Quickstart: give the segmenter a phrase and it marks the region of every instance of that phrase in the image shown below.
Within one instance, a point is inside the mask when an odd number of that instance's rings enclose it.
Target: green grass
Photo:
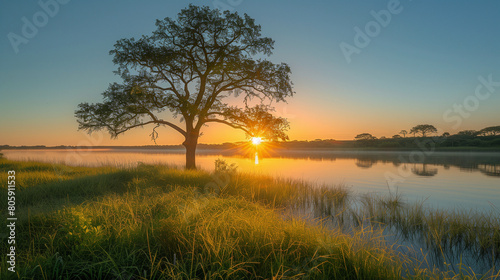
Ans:
[[[272,208],[284,208],[295,215],[318,219],[330,227],[342,229],[346,234],[366,227],[383,230],[387,234],[396,235],[397,239],[414,243],[426,250],[434,264],[452,263],[457,266],[453,269],[458,272],[462,257],[469,257],[468,263],[474,262],[481,267],[480,271],[484,273],[495,272],[495,268],[500,265],[500,212],[498,208],[486,213],[474,211],[456,210],[438,210],[423,206],[423,202],[406,203],[401,193],[389,193],[385,195],[370,194],[352,195],[344,185],[330,186],[315,186],[303,181],[291,180],[245,174],[241,173],[227,179],[228,187],[224,187],[224,194],[242,196],[252,201],[256,201]]]
[[[346,188],[315,187],[303,182],[244,174],[212,174],[202,171],[186,171],[164,166],[140,165],[136,168],[118,169],[109,167],[99,168],[76,167],[30,162],[18,162],[0,159],[0,170],[2,174],[0,201],[6,201],[6,170],[16,170],[17,261],[15,274],[8,272],[6,260],[7,243],[4,235],[1,241],[0,279],[253,279],[399,279],[404,276],[419,279],[466,278],[477,279],[481,277],[466,269],[455,273],[426,269],[422,263],[401,254],[386,242],[381,230],[371,226],[360,226],[348,233],[336,226],[328,229],[315,222],[283,215],[285,211],[312,207],[319,213],[335,217],[338,226],[346,222],[339,217],[355,211],[348,206],[353,199]],[[400,208],[394,201],[386,202],[385,206]],[[376,217],[378,203],[374,202],[372,215]],[[500,277],[499,272],[489,278]]]
[[[494,267],[500,263],[500,212],[496,209],[492,209],[489,213],[461,210],[437,210],[423,207],[422,203],[415,203],[408,205],[404,205],[400,196],[386,197],[368,196],[363,199],[364,204],[360,211],[373,222],[379,223],[391,227],[402,237],[407,240],[417,241],[429,250],[433,251],[446,262],[458,260],[461,255],[457,253],[468,253],[477,259],[490,264]]]

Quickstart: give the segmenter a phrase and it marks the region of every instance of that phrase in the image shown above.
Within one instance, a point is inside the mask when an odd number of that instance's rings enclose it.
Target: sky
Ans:
[[[101,93],[113,82],[119,82],[120,78],[112,73],[116,68],[109,53],[117,40],[151,34],[156,19],[175,18],[178,12],[191,3],[246,13],[262,26],[262,34],[275,40],[273,55],[267,58],[275,63],[286,62],[291,66],[295,95],[286,102],[277,104],[276,115],[288,118],[292,127],[288,133],[291,140],[337,139],[350,140],[360,133],[368,132],[378,137],[388,137],[419,124],[433,124],[440,134],[500,125],[500,67],[499,1],[364,1],[303,1],[291,0],[273,1],[253,0],[177,1],[158,0],[134,1],[110,1],[43,0],[39,1],[0,1],[0,145],[154,145],[149,136],[153,127],[139,128],[111,140],[106,131],[91,135],[79,130],[74,114],[79,102],[102,102]],[[242,141],[246,138],[242,132],[216,124],[204,128],[200,143],[217,143]],[[170,128],[160,128],[157,145],[182,144],[182,136]]]

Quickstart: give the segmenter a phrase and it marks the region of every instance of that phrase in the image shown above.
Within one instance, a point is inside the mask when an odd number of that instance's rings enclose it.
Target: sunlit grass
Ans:
[[[16,170],[19,188],[16,194],[18,222],[18,274],[26,279],[268,279],[297,279],[397,279],[404,277],[428,279],[459,278],[479,279],[481,276],[466,268],[454,272],[430,270],[422,263],[401,254],[386,242],[383,234],[384,227],[370,226],[370,222],[405,228],[409,238],[416,232],[444,248],[463,242],[475,248],[484,247],[487,253],[498,239],[498,217],[491,215],[467,215],[447,213],[421,208],[412,208],[404,203],[399,195],[385,197],[365,196],[360,205],[345,186],[314,186],[306,182],[233,172],[230,168],[220,168],[214,173],[199,171],[187,171],[164,166],[139,165],[128,169],[74,167],[0,159],[0,171]],[[325,228],[318,222],[304,220],[288,215],[288,211],[305,214],[304,209],[311,209],[316,217],[333,217],[335,227]],[[6,259],[2,256],[0,278],[8,277]],[[357,216],[359,224],[347,233],[341,226],[351,223]],[[0,248],[5,253],[7,243],[2,241]],[[2,201],[6,200],[5,188],[0,195]],[[494,270],[490,275],[491,279],[500,275]]]
[[[493,211],[486,213],[469,210],[437,210],[423,207],[422,204],[415,203],[404,207],[389,204],[381,198],[371,198],[374,200],[371,207],[364,207],[364,213],[374,221],[384,224],[395,229],[397,234],[408,240],[415,240],[425,245],[427,249],[432,250],[446,262],[456,262],[463,254],[471,255],[478,260],[482,258],[484,262],[495,265],[500,259],[500,213]]]

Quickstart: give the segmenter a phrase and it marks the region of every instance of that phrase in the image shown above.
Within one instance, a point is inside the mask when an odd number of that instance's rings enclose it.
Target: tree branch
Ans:
[[[251,132],[244,127],[243,126],[232,123],[225,120],[215,119],[205,119],[204,123],[212,122],[221,123],[229,126],[233,128],[242,130],[248,134]]]

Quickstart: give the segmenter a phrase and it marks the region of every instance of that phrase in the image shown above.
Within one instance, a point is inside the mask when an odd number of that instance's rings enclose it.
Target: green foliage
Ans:
[[[474,274],[460,270],[460,275],[419,268],[417,261],[399,253],[385,242],[385,238],[377,228],[382,223],[403,227],[411,235],[417,232],[429,240],[429,246],[451,246],[464,243],[490,254],[493,247],[498,252],[499,241],[498,216],[461,213],[445,213],[406,205],[398,194],[385,197],[366,196],[362,208],[357,209],[352,205],[358,205],[345,187],[315,186],[304,182],[238,173],[233,167],[220,159],[217,172],[228,172],[233,174],[227,183],[229,187],[224,197],[206,196],[202,191],[204,186],[213,180],[213,174],[201,171],[185,171],[167,167],[140,164],[135,168],[122,169],[52,166],[48,163],[18,162],[0,159],[0,170],[16,169],[22,186],[16,195],[19,199],[17,233],[18,251],[16,268],[21,279],[273,279],[399,279],[404,276],[420,279],[445,279]],[[281,214],[284,209],[309,209],[335,219],[336,228],[328,230],[318,225]],[[359,227],[352,228],[346,234],[341,228],[354,217],[358,217]],[[10,278],[4,254],[1,259],[0,279]],[[0,250],[6,251],[6,242],[0,242]],[[376,226],[368,226],[367,219],[372,220]],[[0,199],[5,200],[5,191],[1,191]]]
[[[382,148],[398,148],[400,147],[400,143],[396,141],[379,141],[381,142],[377,143],[377,147]]]
[[[495,211],[488,213],[460,210],[436,210],[425,207],[420,203],[404,205],[400,195],[396,194],[391,196],[364,196],[363,202],[365,207],[356,215],[369,217],[370,222],[384,224],[398,231],[394,231],[397,235],[407,240],[418,241],[431,251],[435,251],[438,257],[452,262],[457,261],[462,254],[470,254],[478,258],[485,258],[488,263],[496,263],[500,255],[500,219]]]
[[[202,178],[208,174],[141,165],[137,168],[127,170],[130,179],[118,182],[126,192],[110,193],[89,196],[82,204],[62,204],[60,210],[28,211],[31,207],[19,207],[20,215],[18,230],[19,251],[17,269],[20,276],[29,279],[127,279],[143,277],[147,279],[238,278],[302,278],[306,276],[317,279],[344,278],[348,279],[371,278],[398,279],[400,263],[394,252],[386,249],[382,238],[368,241],[358,236],[350,236],[308,225],[301,220],[284,220],[274,211],[240,197],[217,198],[212,196],[203,196],[195,188],[185,185],[171,185],[168,178],[183,177],[187,179]],[[71,178],[51,183],[60,186],[61,193],[65,186],[70,201],[76,190],[71,188]],[[26,192],[37,192],[37,187],[44,187],[33,180],[25,186]],[[32,208],[44,206],[50,198],[34,201]],[[2,257],[1,277],[7,276],[5,257]]]
[[[489,146],[493,146],[500,147],[500,137],[499,139],[495,139],[490,141],[489,144]]]

